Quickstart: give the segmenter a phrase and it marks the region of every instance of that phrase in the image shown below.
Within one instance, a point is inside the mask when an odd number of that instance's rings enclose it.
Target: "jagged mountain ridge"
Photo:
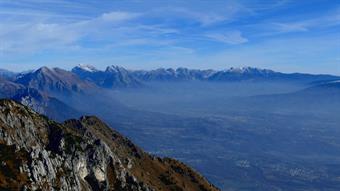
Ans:
[[[92,66],[87,65],[85,66],[78,66],[72,69],[72,71],[84,79],[89,79],[103,85],[101,81],[105,81],[106,77],[108,71],[114,71],[118,77],[110,80],[113,85],[113,81],[116,81],[116,87],[130,87],[138,85],[136,81],[142,82],[159,81],[190,81],[195,80],[215,82],[223,82],[246,81],[293,81],[297,82],[308,83],[326,80],[333,80],[340,79],[340,77],[329,75],[317,75],[298,73],[287,74],[287,73],[276,72],[272,70],[249,67],[232,68],[225,70],[203,70],[183,68],[172,69],[172,68],[164,69],[166,68],[161,68],[154,70],[128,70],[118,66],[109,66],[105,71],[101,71]]]
[[[232,68],[225,70],[203,70],[183,68],[172,69],[172,68],[165,69],[161,68],[154,70],[129,70],[119,66],[109,66],[103,71],[97,69],[93,66],[89,65],[80,65],[75,67],[70,71],[57,68],[51,68],[43,67],[31,72],[21,73],[10,80],[25,86],[43,91],[63,94],[82,93],[98,88],[114,89],[117,88],[128,88],[143,87],[146,82],[172,82],[195,81],[220,82],[251,81],[279,81],[305,83],[315,83],[323,81],[338,80],[340,79],[338,76],[326,75],[317,75],[297,73],[288,74],[265,69],[254,68],[250,67]]]
[[[132,71],[132,75],[139,79],[143,81],[182,81],[199,80],[203,80],[207,78],[215,72],[212,70],[196,70],[184,68],[180,68],[174,69],[170,68],[166,69],[162,68],[159,68],[159,69],[147,71],[139,70],[141,71]]]
[[[24,86],[51,93],[65,94],[69,95],[73,93],[83,93],[96,87],[95,85],[81,79],[76,75],[68,71],[58,68],[52,68],[42,67],[37,70],[20,75],[15,81],[16,83],[24,85]]]
[[[19,190],[111,190],[133,191],[148,190],[157,190],[214,191],[218,190],[197,173],[182,163],[168,158],[163,159],[149,155],[136,146],[130,141],[111,129],[95,117],[83,117],[78,120],[69,120],[62,124],[49,120],[24,106],[10,100],[0,100],[0,159],[2,163],[0,167],[0,189]]]
[[[142,85],[140,81],[130,74],[130,71],[127,70],[122,67],[114,66],[108,66],[105,71],[101,71],[96,69],[95,67],[88,65],[78,65],[72,69],[72,72],[78,75],[80,78],[94,83],[100,87],[112,89],[113,88],[135,87],[139,87]]]

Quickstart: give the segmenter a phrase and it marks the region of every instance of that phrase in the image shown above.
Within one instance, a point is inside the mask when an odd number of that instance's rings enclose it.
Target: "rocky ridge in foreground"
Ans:
[[[20,104],[10,100],[0,100],[0,190],[106,190],[137,191],[158,190],[213,191],[218,190],[200,175],[196,172],[182,163],[172,159],[155,157],[147,154],[129,140],[107,126],[96,117],[83,117],[78,120],[68,120],[62,124],[52,121]]]

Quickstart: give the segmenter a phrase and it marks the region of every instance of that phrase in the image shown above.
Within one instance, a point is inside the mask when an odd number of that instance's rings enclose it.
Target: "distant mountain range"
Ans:
[[[43,67],[36,70],[22,73],[16,73],[5,70],[0,70],[0,97],[5,98],[12,98],[32,107],[41,112],[47,114],[53,118],[59,120],[65,119],[71,113],[76,113],[70,117],[77,117],[76,111],[57,99],[60,96],[71,96],[75,94],[87,94],[91,92],[96,92],[96,89],[137,88],[147,86],[148,82],[187,82],[194,81],[217,82],[229,83],[227,82],[245,81],[249,82],[278,81],[313,84],[317,87],[322,88],[327,88],[339,85],[331,82],[340,80],[340,76],[303,74],[298,73],[288,74],[277,72],[270,70],[247,67],[241,68],[231,68],[227,70],[218,71],[212,70],[197,70],[184,68],[172,69],[159,69],[147,71],[141,70],[130,70],[117,66],[108,66],[105,71],[99,70],[92,66],[88,65],[79,65],[68,71],[58,68],[51,68]],[[65,106],[65,115],[59,116],[55,115],[51,108],[58,109]]]
[[[304,89],[292,92],[263,95],[259,94],[249,97],[239,97],[225,101],[216,100],[216,104],[212,106],[213,110],[237,107],[234,111],[244,111],[258,113],[258,111],[287,111],[296,113],[320,111],[337,115],[340,107],[340,77],[329,75],[318,75],[294,73],[288,74],[262,69],[248,67],[242,68],[231,68],[227,70],[196,70],[184,68],[172,69],[159,69],[146,71],[142,70],[130,70],[117,66],[110,66],[103,70],[99,70],[92,66],[86,65],[80,65],[69,71],[58,68],[51,68],[43,67],[36,70],[22,73],[16,73],[3,70],[0,74],[0,98],[7,98],[15,100],[27,106],[40,113],[60,122],[72,118],[76,118],[85,113],[97,112],[105,120],[113,124],[118,124],[122,126],[126,135],[138,137],[146,142],[151,137],[147,133],[151,132],[153,136],[157,137],[155,143],[161,143],[162,139],[170,137],[169,126],[185,130],[187,126],[191,127],[190,133],[187,133],[188,137],[205,129],[206,122],[194,119],[188,122],[188,118],[141,110],[136,111],[121,103],[111,95],[121,91],[109,91],[113,90],[143,90],[147,89],[153,91],[151,88],[144,88],[155,84],[171,91],[168,85],[186,83],[187,87],[197,83],[204,82],[201,88],[209,90],[205,83],[213,84],[217,87],[224,88],[220,84],[239,82],[251,83],[256,82],[276,82],[290,84],[297,84]],[[227,177],[213,179],[215,175],[211,174],[212,180],[223,179]],[[212,105],[212,103],[205,103],[199,102],[203,105]],[[221,91],[221,97],[228,91]],[[139,134],[147,129],[146,134]],[[267,85],[270,83],[260,83],[260,85]],[[215,123],[207,127],[215,127]],[[213,132],[214,137],[219,133]],[[173,146],[178,140],[174,139]],[[182,136],[182,133],[175,136]],[[210,140],[213,137],[206,137]]]
[[[290,81],[294,82],[307,83],[340,79],[338,76],[326,75],[318,75],[295,73],[289,74],[277,72],[271,70],[248,67],[236,68],[231,68],[227,70],[216,71],[214,70],[200,70],[183,68],[171,69],[173,68],[166,69],[162,68],[148,71],[144,70],[129,70],[116,66],[109,66],[105,71],[101,71],[92,66],[86,65],[80,65],[72,69],[73,73],[77,74],[80,78],[89,80],[103,87],[115,88],[116,87],[135,87],[140,86],[143,82],[158,81],[176,82],[181,81],[190,81],[197,80],[201,81],[218,82],[252,81]]]
[[[89,80],[103,87],[134,87],[139,86],[141,82],[160,81],[174,82],[183,81],[189,81],[196,80],[214,82],[251,81],[290,81],[306,83],[325,80],[333,80],[340,79],[340,77],[329,75],[316,75],[296,73],[290,74],[275,72],[271,70],[248,67],[238,68],[231,68],[227,70],[216,71],[214,70],[198,70],[183,68],[171,69],[173,68],[166,69],[162,68],[148,71],[142,70],[129,70],[116,66],[110,66],[105,71],[101,71],[89,65],[81,65],[72,69],[72,72],[76,74],[83,79]],[[109,85],[103,85],[105,84],[111,84]]]
[[[290,73],[290,74],[272,71],[272,70],[254,68],[248,67],[243,68],[232,68],[228,70],[222,71],[218,71],[212,75],[207,79],[210,81],[222,81],[226,82],[231,81],[264,81],[289,82],[308,83],[317,82],[325,80],[335,80],[340,78],[340,77],[336,76],[328,75],[318,75],[298,73]]]
[[[166,69],[162,68],[154,70],[130,70],[117,66],[109,66],[103,71],[97,69],[93,66],[89,65],[79,65],[68,71],[58,68],[52,68],[42,67],[37,70],[18,74],[4,70],[0,70],[0,77],[22,85],[44,91],[56,92],[69,94],[73,92],[83,93],[90,89],[97,87],[109,89],[143,87],[148,82],[172,82],[195,81],[220,82],[251,81],[251,82],[264,81],[282,81],[287,82],[310,83],[328,82],[329,81],[340,80],[340,76],[326,75],[319,75],[296,73],[287,74],[266,69],[261,69],[249,67],[233,68],[218,71],[214,70],[202,70],[183,68],[171,69],[173,68]]]

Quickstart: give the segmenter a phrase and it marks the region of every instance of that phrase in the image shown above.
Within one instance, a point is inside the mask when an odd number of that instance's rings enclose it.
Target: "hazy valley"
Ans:
[[[91,66],[77,66],[71,72],[60,69],[41,68],[32,72],[17,74],[7,72],[2,74],[0,97],[14,99],[54,119],[61,121],[83,115],[96,115],[108,123],[112,127],[131,139],[145,150],[156,155],[176,158],[195,168],[217,186],[223,190],[325,190],[338,190],[340,173],[340,144],[339,139],[340,85],[338,81],[340,77],[327,75],[287,74],[254,68],[232,68],[224,71],[179,69],[161,69],[149,71],[135,71],[113,66],[101,71]]]

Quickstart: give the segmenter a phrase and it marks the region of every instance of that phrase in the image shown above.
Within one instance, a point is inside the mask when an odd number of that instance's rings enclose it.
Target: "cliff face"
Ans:
[[[111,129],[95,117],[83,117],[78,120],[70,120],[62,124],[51,121],[22,105],[10,100],[0,100],[0,190],[82,190],[119,190],[123,191],[156,190],[174,190],[197,191],[201,190],[212,191],[217,189],[210,184],[200,175],[182,163],[172,159],[163,159],[149,155],[136,146],[130,141]]]

